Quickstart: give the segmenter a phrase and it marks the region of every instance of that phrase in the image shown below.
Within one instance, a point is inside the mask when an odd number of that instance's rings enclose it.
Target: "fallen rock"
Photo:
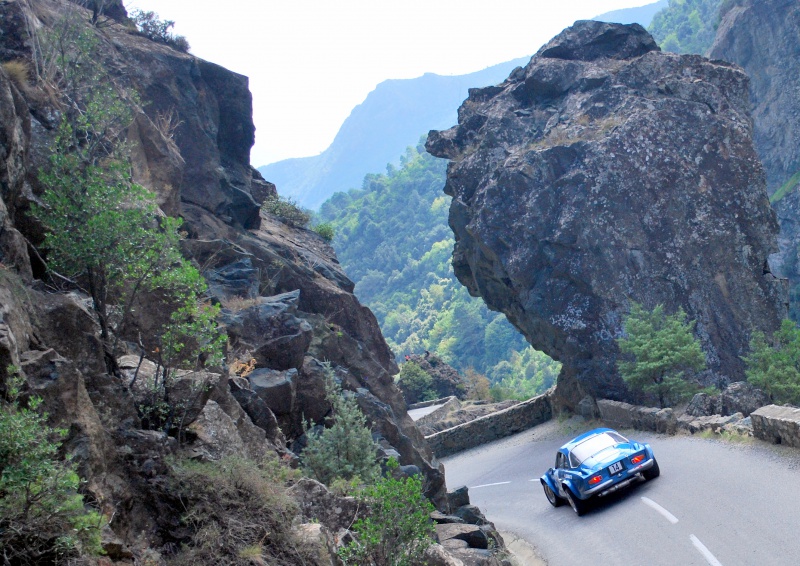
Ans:
[[[447,546],[448,539],[457,539],[466,542],[470,548],[488,549],[489,543],[489,539],[485,531],[476,525],[450,523],[448,524],[439,524],[435,525],[436,534],[439,541],[443,546]]]

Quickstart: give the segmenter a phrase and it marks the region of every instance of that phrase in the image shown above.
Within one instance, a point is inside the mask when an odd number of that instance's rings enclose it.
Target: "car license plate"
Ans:
[[[614,474],[619,472],[623,470],[623,466],[622,462],[616,462],[609,466],[608,471],[609,469],[609,474]]]

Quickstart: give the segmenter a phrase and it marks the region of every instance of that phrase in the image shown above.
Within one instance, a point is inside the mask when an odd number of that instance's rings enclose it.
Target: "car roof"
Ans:
[[[607,432],[612,432],[618,434],[618,432],[612,429],[608,428],[596,428],[580,435],[576,437],[561,447],[560,451],[566,454],[570,452],[573,448],[588,438],[593,436]]]

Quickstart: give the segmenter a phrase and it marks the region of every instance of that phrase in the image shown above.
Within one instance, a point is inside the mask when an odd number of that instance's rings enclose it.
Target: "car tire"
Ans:
[[[546,482],[542,482],[544,492],[549,503],[554,507],[558,507],[564,504],[564,500],[555,493]]]
[[[564,490],[567,500],[572,508],[576,515],[581,516],[586,512],[588,505],[588,501],[582,500],[575,495],[569,487],[565,486]]]
[[[652,467],[642,472],[643,477],[647,480],[651,480],[659,477],[660,473],[660,469],[658,463],[654,457],[654,462]]]

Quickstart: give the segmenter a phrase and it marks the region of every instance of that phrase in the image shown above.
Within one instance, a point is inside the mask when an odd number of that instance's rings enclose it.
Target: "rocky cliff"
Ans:
[[[633,300],[651,308],[660,303],[671,313],[682,307],[697,324],[696,329],[711,369],[708,379],[743,380],[742,356],[752,330],[773,331],[785,313],[785,286],[770,273],[766,259],[776,248],[777,221],[769,206],[760,162],[753,146],[746,74],[733,65],[700,57],[662,53],[643,27],[580,21],[541,48],[525,68],[516,69],[502,85],[472,91],[459,111],[459,125],[448,131],[430,133],[427,148],[434,155],[451,159],[445,191],[453,197],[448,219],[457,239],[452,260],[457,276],[473,295],[482,296],[490,307],[504,312],[534,346],[563,363],[557,391],[560,401],[574,406],[584,394],[620,399],[627,395],[615,366],[623,318]]]
[[[177,549],[188,535],[178,527],[182,505],[166,487],[170,480],[166,457],[177,452],[203,460],[236,453],[258,458],[271,451],[293,459],[287,448],[302,434],[301,419],[322,422],[329,410],[324,398],[324,360],[360,404],[384,450],[425,473],[427,494],[440,508],[447,508],[443,471],[406,413],[404,401],[391,376],[398,371],[373,314],[359,303],[331,248],[315,233],[288,225],[260,211],[260,201],[276,191],[248,163],[254,132],[247,78],[142,36],[129,25],[121,3],[103,2],[98,25],[88,27],[93,12],[66,2],[9,0],[0,3],[0,63],[23,61],[30,65],[36,45],[30,30],[46,33],[61,21],[66,10],[74,10],[99,41],[107,79],[138,93],[141,99],[127,133],[134,179],[155,192],[162,212],[185,218],[184,250],[209,281],[211,300],[223,303],[222,320],[229,337],[228,361],[241,358],[248,366],[247,376],[203,373],[204,395],[192,397],[186,447],[145,428],[137,411],[139,391],[133,385],[137,366],[142,375],[155,368],[134,349],[119,351],[124,380],[106,375],[96,324],[79,289],[58,293],[43,282],[45,267],[37,248],[43,232],[29,209],[42,190],[37,178],[58,123],[58,110],[27,76],[12,76],[0,66],[0,391],[4,391],[11,364],[27,379],[26,392],[43,396],[52,424],[69,430],[64,452],[77,458],[88,496],[110,521],[113,534],[124,548]],[[139,330],[147,330],[147,310],[159,306],[140,304]],[[178,380],[170,395],[179,395],[193,384]],[[142,558],[128,549],[112,558]]]
[[[771,257],[771,265],[776,273],[789,278],[793,288],[800,284],[800,262],[798,256],[798,246],[800,242],[800,191],[800,100],[797,95],[800,84],[800,61],[797,56],[800,51],[800,4],[790,0],[769,0],[757,1],[744,0],[731,3],[718,28],[715,42],[709,53],[711,57],[727,60],[742,66],[750,78],[750,93],[754,126],[754,142],[765,169],[768,193],[773,196],[773,205],[778,215],[781,228],[779,242],[780,252]],[[793,306],[796,315],[797,307]]]

